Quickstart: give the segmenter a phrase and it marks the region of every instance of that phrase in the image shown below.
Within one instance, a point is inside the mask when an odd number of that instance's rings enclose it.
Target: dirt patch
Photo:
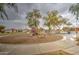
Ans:
[[[11,44],[29,44],[42,43],[50,42],[58,40],[60,40],[64,37],[63,36],[56,34],[47,34],[43,35],[33,36],[22,34],[18,35],[14,35],[3,37],[0,38],[0,43]]]

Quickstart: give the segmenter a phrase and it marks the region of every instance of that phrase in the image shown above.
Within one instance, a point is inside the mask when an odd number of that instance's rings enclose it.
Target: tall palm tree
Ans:
[[[41,15],[39,10],[35,9],[33,9],[33,11],[28,13],[26,18],[28,19],[28,24],[30,27],[35,26],[33,27],[38,27],[39,23],[39,18],[41,18]]]
[[[8,15],[7,15],[5,7],[12,8],[13,8],[17,11],[15,12],[18,12],[18,9],[16,4],[14,3],[0,3],[0,16],[3,20],[6,16],[6,19],[8,19]]]
[[[69,12],[70,10],[75,16],[76,14],[76,18],[78,21],[79,17],[78,19],[79,15],[79,3],[75,4],[74,4],[69,8]]]
[[[79,19],[79,3],[75,4],[73,4],[70,8],[69,10],[76,16],[76,26],[78,23],[77,22]],[[79,45],[79,40],[79,39],[78,39],[75,40],[78,42],[77,45]],[[76,28],[76,33],[77,33],[77,29]],[[76,34],[76,39],[77,37],[77,36]]]
[[[76,17],[76,25],[78,25],[77,21],[79,20],[79,3],[75,4],[74,4],[70,7],[69,11],[71,11]],[[77,33],[77,32],[76,31],[76,33]]]

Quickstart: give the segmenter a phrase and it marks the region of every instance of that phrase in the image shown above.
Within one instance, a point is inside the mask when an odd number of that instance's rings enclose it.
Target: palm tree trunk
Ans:
[[[76,18],[77,19],[76,22],[76,26],[78,26],[78,21],[77,23],[78,19],[78,12]],[[77,31],[76,29],[76,33],[77,35]]]

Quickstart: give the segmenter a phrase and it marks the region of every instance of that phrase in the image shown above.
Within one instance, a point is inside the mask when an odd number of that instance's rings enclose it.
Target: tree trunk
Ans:
[[[51,26],[49,26],[49,32],[51,32]]]

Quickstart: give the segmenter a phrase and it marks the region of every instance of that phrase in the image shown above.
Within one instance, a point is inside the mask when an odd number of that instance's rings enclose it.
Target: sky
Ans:
[[[2,24],[6,26],[8,28],[20,28],[18,29],[22,28],[23,29],[28,27],[27,24],[27,19],[25,18],[28,12],[32,11],[34,9],[39,9],[42,15],[45,16],[46,15],[48,11],[54,10],[58,10],[58,11],[60,14],[61,15],[66,18],[70,19],[70,21],[73,25],[74,27],[76,23],[75,18],[76,17],[69,12],[69,7],[73,4],[69,3],[20,3],[22,4],[18,3],[17,2],[18,12],[17,14],[11,7],[11,9],[6,7],[5,9],[9,17],[9,20],[0,20],[0,24]],[[40,25],[42,28],[44,21],[43,23],[42,19],[40,19]]]

